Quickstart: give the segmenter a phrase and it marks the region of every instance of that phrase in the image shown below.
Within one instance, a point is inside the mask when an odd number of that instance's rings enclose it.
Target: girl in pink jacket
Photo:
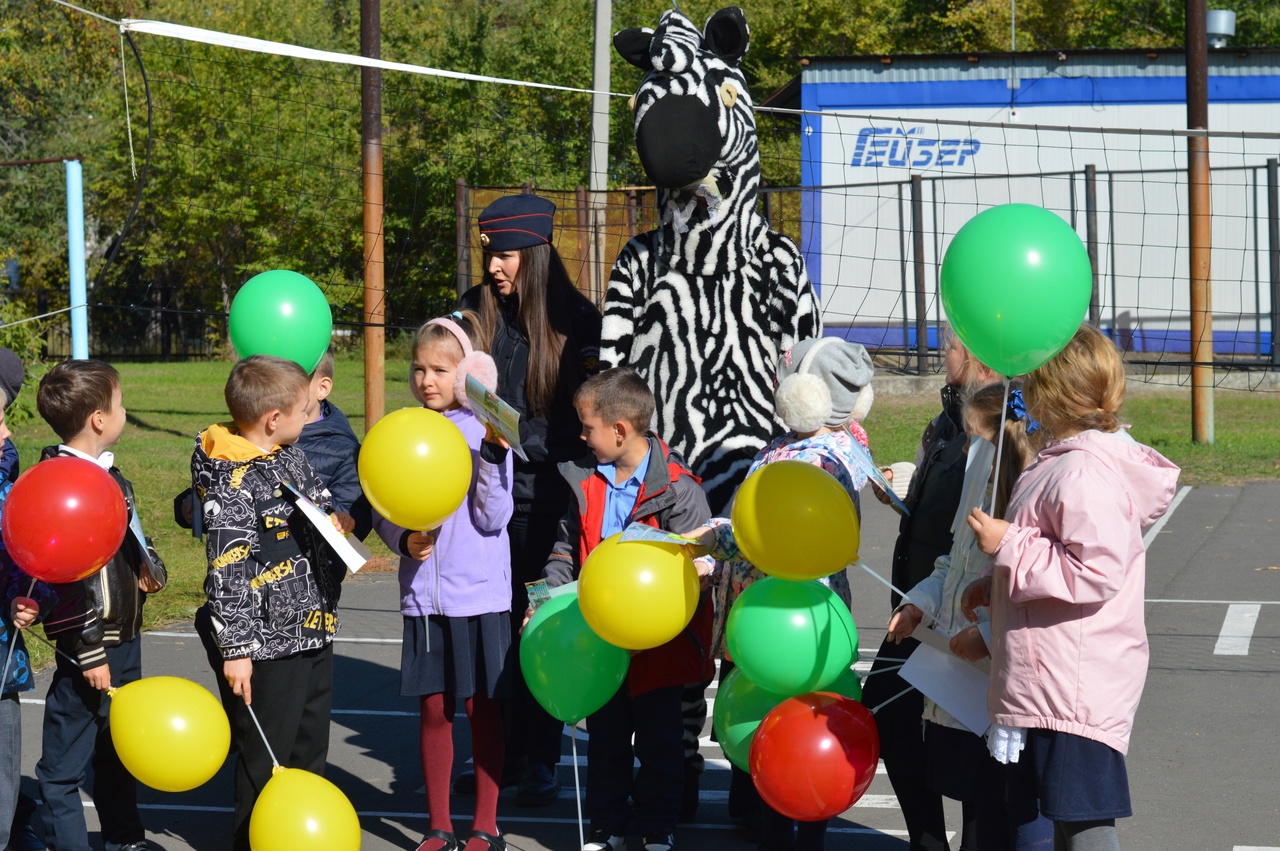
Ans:
[[[1003,521],[975,509],[970,518],[979,548],[994,557],[986,576],[967,588],[962,602],[971,620],[975,606],[989,605],[992,625],[990,711],[994,724],[988,736],[993,755],[1002,761],[1023,761],[1037,784],[1041,811],[1055,823],[1057,849],[1119,849],[1114,819],[1132,815],[1124,757],[1149,662],[1144,619],[1145,551],[1141,531],[1165,513],[1175,492],[1179,469],[1156,451],[1134,441],[1117,421],[1125,390],[1124,366],[1113,343],[1096,329],[1083,325],[1063,351],[1027,377],[1024,392],[1029,413],[1045,427],[1048,443],[1018,481]]]

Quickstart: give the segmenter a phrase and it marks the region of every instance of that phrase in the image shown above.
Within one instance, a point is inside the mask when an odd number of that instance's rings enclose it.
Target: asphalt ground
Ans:
[[[1280,851],[1280,512],[1280,483],[1186,490],[1165,524],[1149,533],[1147,626],[1151,645],[1151,666],[1128,760],[1135,815],[1120,822],[1120,842],[1127,851],[1166,851],[1170,849]],[[398,695],[400,617],[395,573],[382,572],[351,576],[343,593],[328,777],[342,789],[360,813],[365,851],[415,848],[428,824],[419,762],[416,702]],[[141,790],[148,838],[165,851],[220,851],[228,846],[232,791],[227,766],[210,783],[185,794]],[[498,821],[513,850],[576,849],[578,832],[568,734],[558,774],[565,789],[555,805],[519,809],[504,791]],[[880,772],[862,800],[833,824],[826,848],[883,851],[906,848],[904,825],[886,777]],[[696,822],[680,827],[675,840],[682,849],[750,849],[756,844],[727,814],[728,770],[717,747],[703,745],[709,761]],[[212,689],[214,682],[190,622],[144,635],[144,672],[189,677]],[[884,633],[889,607],[888,590],[859,570],[850,576],[863,654],[857,668],[866,671]],[[886,577],[897,524],[894,512],[867,498],[862,535],[862,560]],[[23,788],[35,794],[34,767],[39,748],[42,701],[50,673],[37,674],[37,690],[23,702]],[[455,723],[456,772],[462,770],[471,750],[465,718]],[[456,829],[465,830],[472,799],[453,797]],[[86,793],[86,813],[97,848],[96,815]],[[949,828],[958,829],[959,806],[948,806]]]

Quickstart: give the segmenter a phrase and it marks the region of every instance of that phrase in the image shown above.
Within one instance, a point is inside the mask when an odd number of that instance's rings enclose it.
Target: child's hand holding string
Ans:
[[[407,536],[405,543],[406,550],[411,557],[419,561],[425,561],[431,556],[434,546],[435,532],[413,532]]]
[[[988,555],[993,555],[1007,531],[1010,525],[1007,521],[994,518],[982,511],[980,507],[975,507],[967,521],[975,534],[976,541],[981,551]]]
[[[976,622],[978,618],[976,612],[977,608],[989,606],[992,586],[992,577],[983,577],[975,581],[966,587],[961,597],[961,609],[965,618],[972,622]]]
[[[19,596],[14,598],[11,604],[11,619],[15,627],[19,629],[24,629],[30,626],[36,621],[39,611],[39,603],[32,598]]]
[[[950,648],[955,655],[970,662],[975,662],[987,657],[989,653],[986,643],[979,629],[975,626],[962,630],[951,639]]]

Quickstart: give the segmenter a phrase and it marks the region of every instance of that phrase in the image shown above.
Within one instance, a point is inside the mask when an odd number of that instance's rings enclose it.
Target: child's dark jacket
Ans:
[[[147,594],[140,589],[138,583],[144,564],[153,579],[163,586],[167,580],[165,566],[147,538],[145,552],[132,532],[127,532],[119,550],[101,570],[86,579],[68,583],[51,583],[50,588],[58,599],[43,621],[46,635],[57,640],[61,650],[75,656],[82,671],[107,664],[105,649],[133,640],[141,633],[143,607]],[[138,524],[134,492],[131,483],[113,465],[108,471],[124,493],[130,525]],[[60,456],[77,457],[59,447],[52,446],[42,449],[41,461]]]
[[[197,435],[192,461],[193,485],[203,506],[209,568],[204,585],[216,623],[221,626],[217,641],[225,659],[250,658],[256,661],[279,659],[329,645],[338,627],[336,609],[344,567],[336,559],[331,563],[321,538],[279,485],[287,483],[327,511],[330,497],[299,447],[290,445],[265,453],[228,426],[214,425]]]
[[[597,472],[597,460],[591,453],[578,460],[559,464],[559,469],[576,497],[560,523],[559,536],[542,574],[552,588],[576,580],[587,556],[600,543],[607,484]],[[650,463],[631,517],[633,521],[675,532],[687,532],[707,523],[711,516],[705,494],[683,460],[660,439],[650,433]],[[633,696],[659,688],[707,681],[715,675],[711,651],[712,602],[709,594],[703,593],[690,624],[677,636],[663,645],[633,655],[627,680]]]
[[[358,474],[359,441],[344,413],[326,399],[319,404],[324,417],[305,425],[296,445],[302,449],[316,474],[331,492],[333,510],[349,512],[362,495]]]

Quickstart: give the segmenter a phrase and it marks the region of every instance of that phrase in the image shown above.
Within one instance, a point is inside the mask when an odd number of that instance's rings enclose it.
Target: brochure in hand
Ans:
[[[287,483],[280,483],[281,491],[293,500],[306,519],[314,526],[331,549],[342,561],[351,573],[356,573],[371,557],[371,553],[354,537],[344,535],[335,528],[329,516],[303,493]]]
[[[519,413],[499,397],[485,388],[479,381],[468,374],[466,381],[466,394],[471,406],[472,411],[482,423],[490,426],[509,443],[512,450],[523,460],[527,462],[528,458],[521,445],[519,435]]]

